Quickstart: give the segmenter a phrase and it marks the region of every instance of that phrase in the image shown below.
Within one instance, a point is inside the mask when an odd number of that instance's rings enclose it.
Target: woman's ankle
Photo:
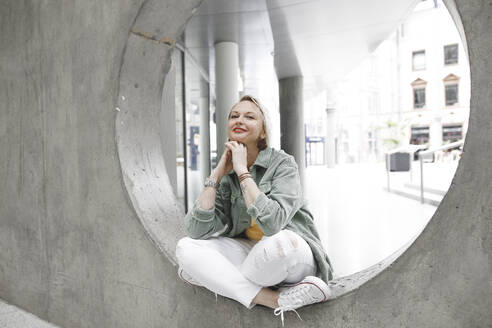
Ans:
[[[254,304],[259,304],[270,308],[275,309],[278,307],[278,301],[279,293],[278,291],[274,291],[268,288],[262,288],[258,293],[253,300]]]

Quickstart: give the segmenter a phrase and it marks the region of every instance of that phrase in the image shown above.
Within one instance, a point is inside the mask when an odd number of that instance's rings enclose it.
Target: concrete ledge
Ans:
[[[182,223],[183,214],[173,192],[166,169],[162,152],[160,132],[160,114],[164,79],[170,67],[170,58],[176,38],[183,32],[186,22],[199,4],[199,0],[182,2],[178,2],[170,7],[169,1],[147,0],[140,11],[128,40],[122,64],[119,82],[118,109],[115,125],[118,150],[124,182],[130,199],[139,218],[150,238],[172,263],[176,263],[174,253],[177,241],[185,235]]]
[[[44,321],[34,315],[12,305],[6,303],[0,300],[0,327],[5,328],[57,328],[57,326]]]

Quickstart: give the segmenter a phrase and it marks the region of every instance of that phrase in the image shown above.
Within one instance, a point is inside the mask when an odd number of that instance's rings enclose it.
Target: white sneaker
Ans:
[[[178,275],[180,278],[182,280],[188,283],[189,284],[197,286],[201,286],[201,284],[195,280],[180,267],[178,270]]]
[[[294,311],[301,320],[301,318],[295,309],[311,304],[325,301],[329,299],[330,295],[330,289],[324,281],[314,276],[308,276],[298,283],[289,288],[282,288],[278,300],[279,307],[274,310],[274,315],[281,315],[282,325],[284,324],[284,318],[283,313],[286,311]]]

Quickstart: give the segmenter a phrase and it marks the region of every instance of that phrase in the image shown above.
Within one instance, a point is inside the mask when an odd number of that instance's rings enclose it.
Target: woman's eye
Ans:
[[[240,118],[238,117],[241,115],[236,114],[231,114],[229,118],[232,119]],[[250,115],[247,115],[246,118],[251,119],[255,119],[255,117]]]

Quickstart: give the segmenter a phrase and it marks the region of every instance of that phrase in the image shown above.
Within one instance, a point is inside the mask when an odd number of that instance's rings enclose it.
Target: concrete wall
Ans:
[[[167,71],[172,43],[200,0],[135,1],[31,1],[5,0],[0,6],[0,184],[0,297],[62,327],[252,327],[281,325],[269,309],[258,307],[251,311],[221,297],[215,305],[215,295],[201,288],[192,288],[179,281],[175,273],[173,250],[177,239],[183,234],[180,211],[172,192],[162,154],[159,122],[163,83]],[[455,18],[461,15],[469,49],[472,81],[471,115],[464,154],[452,186],[427,228],[411,247],[389,267],[364,285],[328,303],[301,309],[302,322],[287,314],[288,326],[295,327],[486,327],[492,325],[492,198],[492,128],[491,94],[492,6],[487,0],[448,0],[447,4]]]

